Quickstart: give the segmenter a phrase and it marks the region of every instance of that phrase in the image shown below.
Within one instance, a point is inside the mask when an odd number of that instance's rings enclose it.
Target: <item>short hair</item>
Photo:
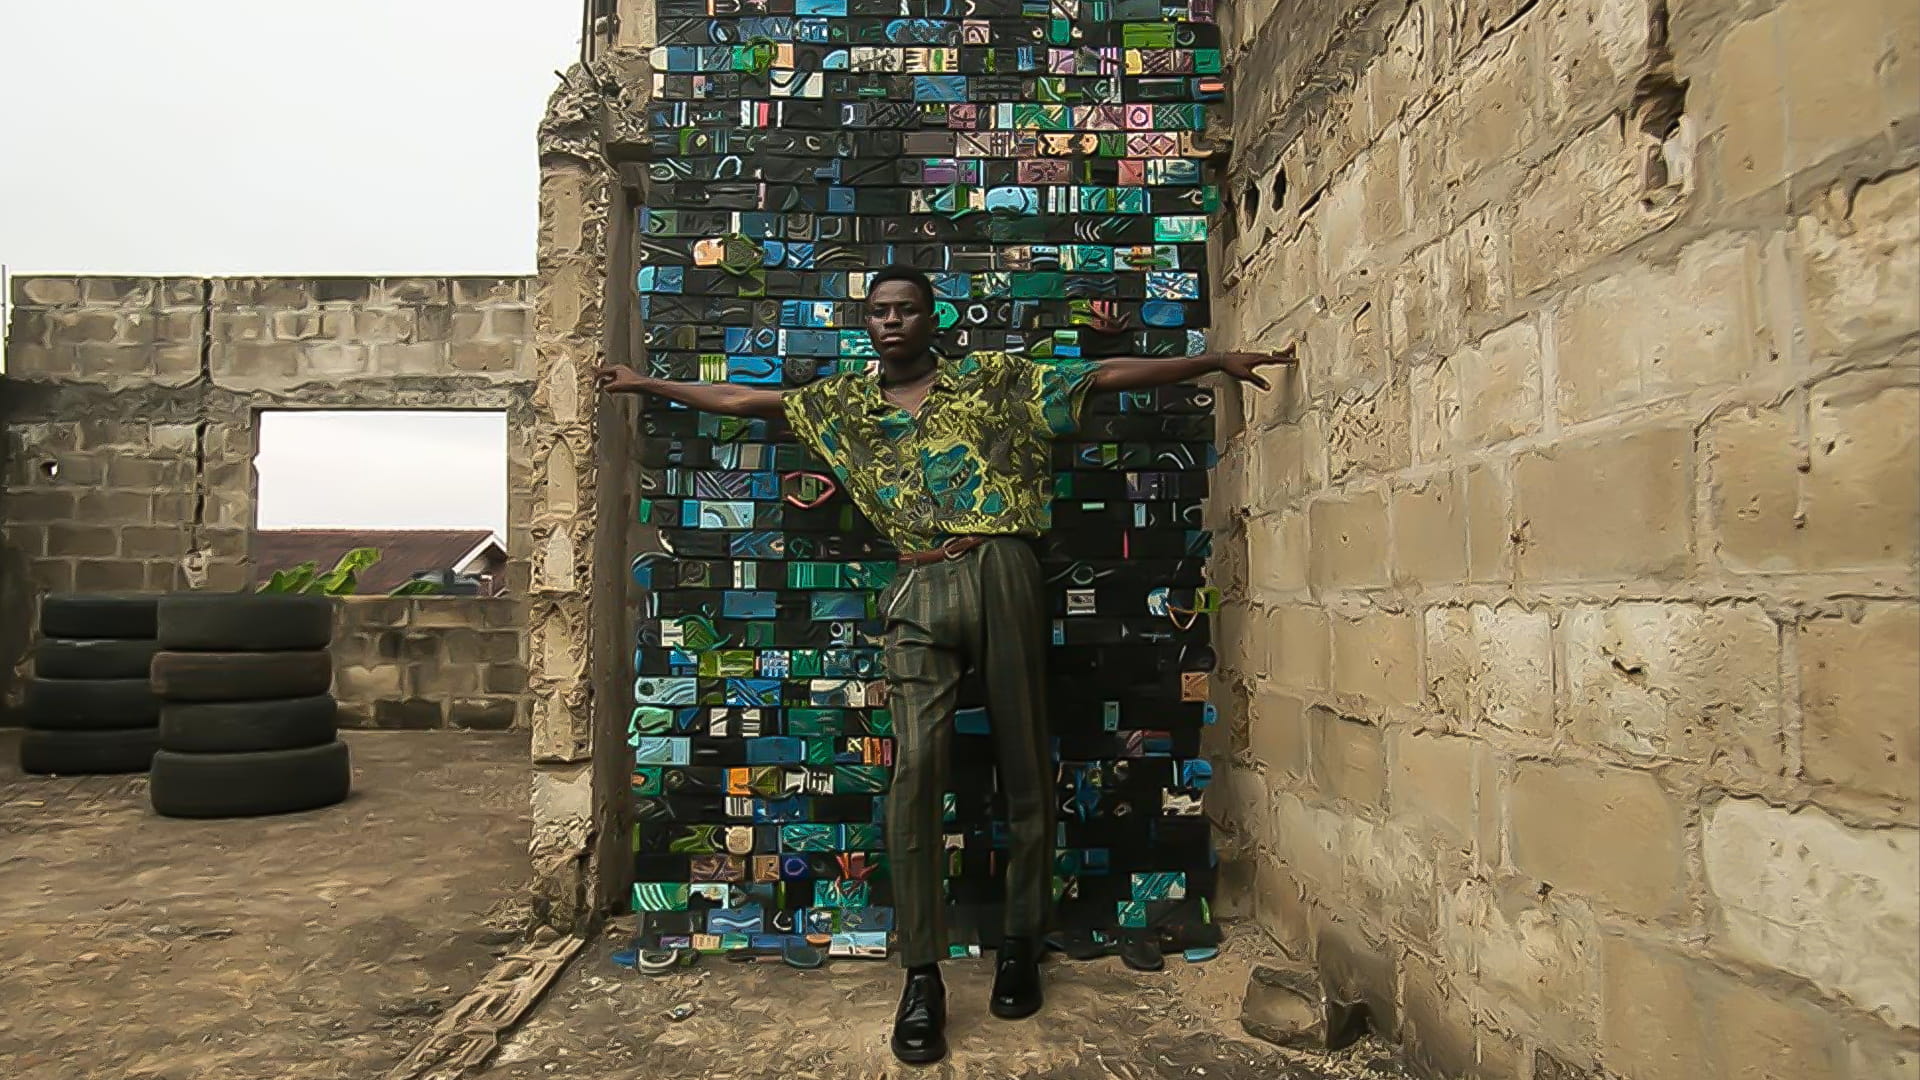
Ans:
[[[878,287],[884,283],[897,281],[912,284],[919,292],[929,314],[934,311],[936,304],[935,291],[931,280],[924,272],[911,267],[899,265],[890,265],[873,273],[868,281],[867,294],[869,298]]]

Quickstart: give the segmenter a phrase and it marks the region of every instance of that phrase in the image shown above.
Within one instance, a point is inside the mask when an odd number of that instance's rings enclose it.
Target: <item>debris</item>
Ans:
[[[503,959],[475,989],[450,1008],[423,1041],[387,1075],[386,1080],[450,1080],[485,1062],[499,1045],[501,1034],[521,1020],[584,944],[582,937],[560,937],[545,926],[547,941],[527,946]]]
[[[1242,1004],[1241,1026],[1250,1035],[1282,1047],[1299,1048],[1325,1048],[1327,1044],[1328,1020],[1326,1001],[1317,976],[1309,972],[1261,965],[1253,968]]]
[[[696,1006],[691,1003],[683,1003],[672,1008],[666,1014],[669,1019],[675,1022],[680,1022],[692,1017],[696,1011]]]

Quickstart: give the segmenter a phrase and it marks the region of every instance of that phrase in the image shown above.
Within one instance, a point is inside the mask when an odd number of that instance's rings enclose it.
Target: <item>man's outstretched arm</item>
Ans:
[[[596,374],[596,383],[604,392],[648,394],[711,413],[745,418],[780,419],[784,416],[783,392],[779,390],[722,383],[682,383],[645,376],[624,365],[608,365],[600,368]]]
[[[1290,345],[1276,353],[1228,352],[1185,357],[1150,358],[1120,357],[1099,360],[1091,388],[1100,391],[1121,391],[1145,389],[1182,382],[1208,374],[1223,372],[1263,390],[1270,390],[1270,385],[1256,370],[1262,366],[1296,363],[1295,347]]]

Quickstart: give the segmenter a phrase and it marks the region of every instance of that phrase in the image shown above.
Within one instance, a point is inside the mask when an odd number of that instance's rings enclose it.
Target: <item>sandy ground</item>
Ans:
[[[355,758],[355,795],[343,806],[287,817],[211,822],[160,819],[147,808],[145,777],[50,779],[22,776],[15,767],[14,732],[0,732],[0,1076],[10,1080],[379,1080],[518,938],[518,897],[527,878],[527,750],[524,737],[444,733],[347,733]],[[1047,966],[1049,1005],[1036,1019],[1006,1023],[986,1013],[991,959],[948,964],[951,1057],[917,1070],[894,1063],[885,1045],[901,976],[887,963],[839,961],[817,972],[713,960],[663,978],[645,978],[608,961],[627,939],[620,921],[588,946],[479,1076],[487,1080],[832,1080],[922,1077],[944,1080],[1391,1080],[1404,1075],[1369,1043],[1334,1057],[1282,1051],[1246,1037],[1236,1021],[1251,966],[1271,958],[1259,935],[1232,931],[1219,959],[1193,966],[1174,956],[1163,973],[1131,973],[1117,958],[1079,964],[1056,956]]]
[[[17,770],[16,731],[0,731],[0,1033],[0,1076],[18,1080],[361,1080],[378,1077],[412,1046],[437,1013],[470,989],[514,936],[510,902],[527,880],[529,757],[525,737],[451,733],[345,733],[354,755],[356,793],[340,807],[281,817],[207,822],[160,819],[148,807],[145,776],[54,779],[24,776]]]
[[[872,1080],[910,1077],[949,1080],[1387,1080],[1404,1076],[1379,1047],[1367,1043],[1338,1056],[1285,1052],[1246,1037],[1236,1023],[1250,968],[1269,956],[1257,935],[1232,932],[1220,958],[1195,966],[1173,956],[1163,973],[1132,973],[1116,957],[1081,964],[1055,956],[1047,965],[1049,1005],[1038,1017],[1012,1023],[987,1013],[991,959],[948,963],[950,1057],[940,1064],[915,1068],[894,1063],[886,1046],[901,976],[885,963],[844,961],[810,972],[763,964],[738,965],[707,957],[697,968],[649,978],[612,965],[607,956],[622,944],[617,928],[583,952],[533,1017],[516,1031],[482,1077],[486,1080],[545,1080],[556,1077],[608,1080]],[[692,1015],[675,1020],[675,1009],[690,1006]]]

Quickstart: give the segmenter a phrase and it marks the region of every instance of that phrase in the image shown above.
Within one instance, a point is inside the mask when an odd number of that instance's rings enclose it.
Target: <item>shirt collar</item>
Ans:
[[[935,350],[936,364],[936,376],[928,396],[935,390],[953,391],[958,386],[958,377],[955,371],[956,357]],[[869,413],[880,414],[899,408],[885,397],[877,373],[863,381],[869,399],[867,405]]]

